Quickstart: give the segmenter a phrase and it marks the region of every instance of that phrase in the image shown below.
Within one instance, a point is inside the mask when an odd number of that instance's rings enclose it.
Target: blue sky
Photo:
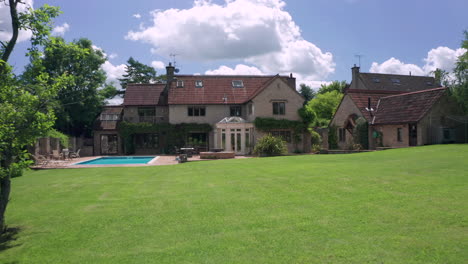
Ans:
[[[203,1],[183,0],[162,1],[156,0],[114,1],[107,0],[91,1],[87,0],[73,1],[34,0],[32,5],[36,8],[44,4],[60,6],[63,14],[55,20],[56,35],[61,35],[68,41],[82,37],[88,38],[108,55],[108,61],[104,67],[110,81],[115,81],[123,71],[123,65],[130,56],[146,64],[154,66],[159,73],[165,73],[161,66],[171,60],[169,53],[177,53],[176,60],[182,74],[287,74],[292,72],[298,80],[316,87],[323,82],[335,80],[351,80],[351,67],[359,62],[355,54],[361,54],[361,71],[370,72],[392,73],[426,75],[437,67],[450,70],[458,56],[466,51],[459,49],[464,30],[468,30],[468,0],[431,1],[413,0],[400,1],[366,0],[229,0]],[[10,61],[16,72],[20,72],[28,60],[23,56],[29,43],[25,40],[19,43]],[[4,29],[3,34],[9,33],[4,11],[0,10],[0,29]]]

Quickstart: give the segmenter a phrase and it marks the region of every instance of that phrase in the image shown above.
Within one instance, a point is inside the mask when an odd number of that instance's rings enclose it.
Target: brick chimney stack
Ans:
[[[166,66],[166,74],[167,82],[169,83],[173,81],[174,77],[175,68],[170,62],[168,66]]]
[[[352,70],[352,80],[351,84],[350,89],[357,89],[358,85],[360,69],[360,67],[356,66],[356,64],[353,65],[355,66],[351,68]]]

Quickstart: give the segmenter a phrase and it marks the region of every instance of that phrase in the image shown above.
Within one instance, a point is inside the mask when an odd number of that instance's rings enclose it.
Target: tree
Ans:
[[[316,96],[316,92],[311,88],[307,85],[302,83],[301,85],[300,83],[300,88],[299,92],[305,99],[304,105],[306,104],[312,99]]]
[[[26,147],[34,142],[38,136],[44,135],[51,127],[54,121],[54,114],[49,102],[55,95],[57,89],[68,81],[66,76],[61,76],[50,82],[50,77],[46,72],[37,76],[38,80],[35,86],[24,87],[11,72],[11,68],[8,64],[8,59],[16,44],[19,29],[27,29],[33,32],[31,40],[32,47],[28,50],[31,57],[39,57],[38,46],[47,42],[51,29],[51,20],[60,13],[59,8],[46,5],[38,9],[18,14],[17,5],[23,3],[19,0],[9,0],[10,15],[12,20],[12,36],[8,42],[1,42],[0,79],[0,232],[5,232],[5,212],[8,204],[11,186],[11,178],[21,176],[23,170],[29,163]],[[6,4],[6,1],[0,1],[0,3]]]
[[[72,80],[69,84],[61,88],[58,92],[55,107],[56,114],[61,118],[56,119],[55,128],[70,135],[79,136],[83,134],[90,134],[94,120],[101,110],[104,100],[103,96],[112,96],[111,89],[108,84],[104,87],[104,91],[100,92],[99,88],[105,86],[106,74],[100,67],[106,60],[104,54],[99,50],[93,48],[90,40],[83,38],[67,43],[61,38],[52,38],[44,47],[43,56],[31,59],[31,63],[27,66],[22,78],[25,84],[35,84],[37,76],[43,72],[46,72],[53,79],[64,74],[70,75]]]
[[[124,90],[129,83],[152,83],[158,80],[155,69],[136,60],[131,57],[127,61],[125,73],[121,79],[119,79],[121,85]]]
[[[340,92],[338,93],[343,93],[346,86],[346,81],[340,81],[342,82],[337,81],[333,81],[333,82],[327,85],[323,84],[321,86],[317,93],[319,94],[323,94],[328,92],[335,91]]]
[[[465,53],[459,56],[454,70],[455,80],[451,88],[452,94],[462,107],[465,113],[468,113],[468,31],[464,31],[465,38],[462,43],[462,48],[466,49]]]
[[[327,126],[334,114],[343,96],[343,94],[335,90],[328,92],[324,93],[319,93],[315,98],[308,102],[308,103],[305,107],[306,111],[314,112],[316,115],[316,126]]]

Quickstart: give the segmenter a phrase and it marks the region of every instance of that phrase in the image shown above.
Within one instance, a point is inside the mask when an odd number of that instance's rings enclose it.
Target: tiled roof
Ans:
[[[121,106],[106,106],[102,109],[101,114],[120,114],[122,113],[123,107]]]
[[[161,93],[165,89],[165,84],[159,83],[155,84],[129,84],[126,89],[124,99],[123,106],[135,106],[154,105],[158,104]]]
[[[173,81],[170,88],[168,102],[170,104],[241,104],[247,102],[257,95],[264,88],[277,76],[244,76],[228,75],[224,76],[216,75],[176,75],[176,79],[184,82],[183,87],[177,87],[177,81]],[[242,80],[243,84],[243,88],[233,88],[232,83],[235,80]],[[195,81],[203,81],[203,87],[199,88],[195,87]],[[285,76],[279,76],[288,83],[289,78]]]
[[[352,100],[359,109],[364,117],[369,121],[373,120],[370,114],[366,109],[368,106],[368,98],[372,99],[371,100],[371,108],[373,108],[375,113],[378,101],[381,97],[389,96],[389,93],[379,93],[376,91],[370,92],[366,92],[366,90],[355,90],[355,92],[348,92],[348,96],[350,96]]]
[[[418,122],[431,108],[440,97],[444,95],[446,88],[442,87],[440,88],[430,89],[422,91],[413,92],[383,97],[379,101],[377,110],[375,114],[374,124],[397,124],[414,122]]]
[[[390,74],[366,73],[359,73],[360,78],[363,83],[368,90],[385,91],[390,91],[409,92],[418,91],[440,87],[440,85],[438,85],[433,77],[419,76],[402,75]]]

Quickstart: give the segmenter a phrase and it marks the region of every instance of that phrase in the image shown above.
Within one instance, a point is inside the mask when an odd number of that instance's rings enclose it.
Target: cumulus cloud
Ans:
[[[12,35],[12,29],[10,13],[9,7],[4,1],[0,1],[0,41],[9,41]],[[28,9],[33,7],[33,0],[24,0],[23,3],[19,3],[17,7],[18,13],[24,13],[28,11]],[[17,42],[25,41],[30,39],[32,35],[32,32],[28,30],[20,30]]]
[[[164,62],[160,61],[152,61],[151,64],[151,66],[157,70],[160,69],[165,69],[165,65]]]
[[[425,72],[418,66],[414,64],[407,64],[393,57],[380,64],[373,62],[369,71],[373,73],[378,73],[397,74],[401,74],[408,75],[410,71],[413,75],[425,75]]]
[[[69,31],[70,27],[68,23],[65,23],[60,26],[58,26],[54,27],[52,31],[52,35],[61,36],[62,36],[66,33],[65,32]]]
[[[221,66],[217,69],[213,70],[209,70],[205,72],[205,74],[210,75],[266,75],[261,70],[255,67],[253,67],[241,64],[239,64],[234,67],[236,68],[231,68],[227,66]]]
[[[115,65],[108,61],[107,61],[100,67],[103,69],[107,76],[106,83],[111,83],[119,90],[123,89],[122,88],[118,79],[122,78],[123,74],[125,74],[126,65],[125,64]],[[123,99],[121,96],[117,96],[113,98],[106,101],[107,106],[108,105],[119,105],[123,103]]]
[[[109,59],[113,59],[118,57],[118,54],[114,53],[111,53],[108,57]]]
[[[138,13],[131,15],[135,18],[140,19],[141,17],[142,16]]]
[[[369,71],[375,73],[383,73],[402,74],[407,75],[410,71],[414,75],[431,75],[433,71],[438,68],[444,70],[448,72],[452,72],[456,64],[458,57],[465,53],[466,49],[461,48],[453,50],[447,47],[439,47],[432,49],[428,52],[427,57],[423,60],[425,63],[422,67],[414,64],[408,64],[401,61],[393,57],[386,61],[380,64],[376,62],[373,62]]]
[[[285,2],[280,0],[227,0],[222,4],[217,4],[207,0],[198,0],[190,9],[177,9],[157,10],[151,11],[152,23],[148,26],[141,25],[138,30],[128,32],[125,38],[129,40],[152,44],[151,53],[165,55],[176,52],[182,59],[208,61],[225,60],[240,60],[252,65],[260,71],[269,74],[286,74],[292,72],[305,78],[311,78],[315,80],[322,80],[335,71],[335,64],[331,53],[323,51],[313,43],[303,39],[300,29],[295,23],[289,13],[284,10]],[[229,71],[228,69],[220,67],[219,71]]]

